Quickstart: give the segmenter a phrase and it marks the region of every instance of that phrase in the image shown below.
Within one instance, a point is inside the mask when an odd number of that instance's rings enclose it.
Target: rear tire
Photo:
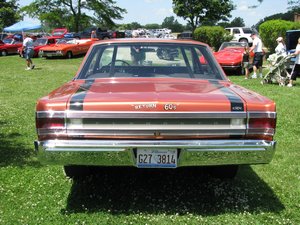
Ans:
[[[216,178],[225,179],[233,179],[236,175],[238,171],[239,165],[226,165],[222,166],[214,166],[209,168],[210,175]]]
[[[71,51],[68,51],[66,55],[67,58],[70,59],[74,56],[73,55]]]
[[[243,38],[239,40],[239,42],[248,43],[248,40],[244,38]]]
[[[5,50],[2,50],[1,53],[2,56],[7,56],[8,54],[9,53]]]

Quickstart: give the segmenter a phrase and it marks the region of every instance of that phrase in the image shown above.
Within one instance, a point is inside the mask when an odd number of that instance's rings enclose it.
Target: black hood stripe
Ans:
[[[228,88],[222,85],[217,81],[210,81],[210,83],[214,85],[222,91],[228,99],[230,101],[231,105],[231,111],[245,111],[244,104],[242,100],[238,95]]]
[[[76,92],[72,97],[70,101],[70,104],[69,109],[72,110],[81,111],[83,110],[83,106],[84,100],[88,91],[94,82],[94,80],[86,80],[85,83],[80,86]]]

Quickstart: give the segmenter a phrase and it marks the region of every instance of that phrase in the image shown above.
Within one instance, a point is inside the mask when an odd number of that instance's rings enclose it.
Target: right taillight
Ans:
[[[247,126],[247,130],[246,137],[251,138],[256,138],[268,140],[273,140],[273,137],[275,133],[276,123],[276,114],[274,113],[269,114],[271,113],[265,114],[267,113],[257,114],[258,113],[251,115],[250,113],[249,116]]]

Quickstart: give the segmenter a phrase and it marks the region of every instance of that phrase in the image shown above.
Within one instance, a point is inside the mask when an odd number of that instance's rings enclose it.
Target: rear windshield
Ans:
[[[252,34],[250,33],[254,32],[254,30],[250,28],[243,28],[243,32],[247,34]]]
[[[149,43],[131,43],[127,44],[102,44],[94,46],[77,78],[78,79],[89,79],[115,77],[150,77],[157,78],[161,77],[172,78],[211,79],[224,79],[223,73],[218,64],[215,60],[208,47],[201,45],[192,45],[173,43],[175,44]]]

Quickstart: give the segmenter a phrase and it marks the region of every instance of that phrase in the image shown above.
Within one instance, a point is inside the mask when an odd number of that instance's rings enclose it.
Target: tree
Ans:
[[[156,23],[151,23],[153,24],[147,24],[143,27],[146,29],[158,29],[162,27],[160,25]]]
[[[126,24],[122,24],[118,25],[118,29],[121,30],[136,30],[136,29],[144,27],[142,25],[136,22],[131,22],[133,23]]]
[[[244,21],[241,17],[237,17],[233,19],[230,24],[231,27],[244,27],[245,25]]]
[[[173,0],[173,8],[174,12],[177,16],[182,17],[191,25],[193,31],[200,25],[210,23],[216,23],[220,20],[227,21],[230,16],[231,18],[230,12],[235,8],[231,0]]]
[[[269,16],[262,19],[254,26],[257,29],[263,23],[270,20],[279,20],[294,21],[294,13],[300,13],[300,7],[295,7],[285,13],[280,13]]]
[[[75,1],[69,0],[35,0],[30,4],[21,9],[30,16],[37,18],[44,22],[52,23],[51,19],[53,18],[60,23],[69,24],[69,26],[73,27],[76,32],[82,29],[82,22],[87,23],[92,23],[97,25],[101,25],[106,27],[110,27],[115,26],[113,19],[123,19],[122,14],[127,12],[126,10],[116,6],[114,0],[79,0]],[[92,12],[92,15],[87,15],[84,11]]]
[[[161,26],[163,28],[167,28],[172,30],[172,32],[182,32],[184,30],[184,26],[181,24],[176,20],[175,20],[174,16],[169,16],[171,17],[166,17],[163,22]]]
[[[300,5],[300,0],[288,0],[288,2],[289,8],[294,9],[298,9],[299,11]]]
[[[21,17],[19,13],[19,5],[17,4],[17,0],[10,0],[8,1],[4,0],[0,0],[0,30],[15,23],[19,21]]]
[[[300,0],[288,0],[289,9],[290,8],[292,9],[299,8],[300,4]],[[256,8],[264,1],[262,0],[256,0],[259,2],[257,3],[259,4],[250,6],[247,8]]]

